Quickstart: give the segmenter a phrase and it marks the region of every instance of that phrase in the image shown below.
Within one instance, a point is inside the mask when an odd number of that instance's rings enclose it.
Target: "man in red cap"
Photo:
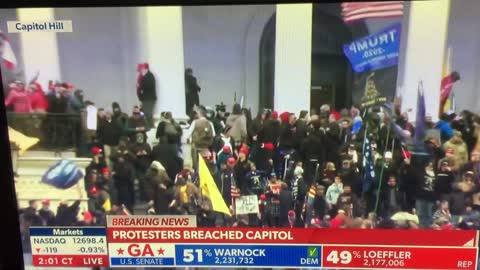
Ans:
[[[138,66],[139,72],[141,74],[141,78],[139,80],[137,90],[138,97],[142,104],[142,109],[145,114],[147,122],[150,128],[154,127],[153,118],[154,107],[157,100],[156,85],[155,77],[149,69],[149,63],[144,63]]]
[[[236,164],[234,169],[235,173],[235,178],[237,185],[238,188],[240,188],[242,194],[247,194],[248,192],[248,188],[246,176],[247,174],[250,170],[250,164],[248,160],[248,149],[245,145],[241,147],[241,148],[238,155],[238,160]]]
[[[105,191],[110,197],[112,199],[110,199],[112,203],[116,203],[117,201],[117,197],[118,193],[113,181],[111,172],[109,168],[105,166],[102,170],[102,175],[98,186],[100,187],[101,191]]]
[[[88,175],[93,171],[91,170],[95,170],[100,173],[102,168],[107,166],[107,165],[103,156],[101,148],[94,146],[91,150],[92,155],[92,159],[89,165],[88,165],[85,170],[87,176]]]
[[[219,173],[216,174],[215,180],[221,194],[224,200],[229,208],[232,204],[233,197],[237,197],[237,195],[234,177],[234,168],[236,161],[234,157],[229,157],[228,159],[221,161]]]
[[[267,111],[265,115],[265,119],[263,123],[263,126],[258,135],[258,140],[260,147],[256,155],[256,159],[255,161],[258,169],[265,172],[270,173],[272,170],[272,166],[269,161],[273,160],[276,149],[278,142],[279,133],[280,129],[280,123],[274,116],[275,112],[271,112]]]
[[[43,220],[46,226],[55,226],[55,215],[51,209],[50,208],[50,200],[48,199],[46,199],[42,201],[42,207],[39,211],[39,215]]]

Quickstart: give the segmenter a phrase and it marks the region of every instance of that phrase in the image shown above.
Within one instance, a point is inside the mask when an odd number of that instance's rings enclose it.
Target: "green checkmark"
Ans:
[[[318,248],[316,247],[309,247],[308,250],[308,258],[317,258],[318,256]]]

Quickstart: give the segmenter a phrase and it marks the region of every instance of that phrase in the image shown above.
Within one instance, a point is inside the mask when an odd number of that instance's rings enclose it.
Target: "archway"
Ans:
[[[259,69],[260,73],[259,80],[259,109],[265,108],[269,108],[273,109],[274,103],[274,83],[275,61],[275,41],[276,13],[274,13],[265,26],[262,35],[260,42],[259,63],[260,67]]]
[[[342,108],[352,105],[353,91],[357,92],[357,88],[362,87],[356,82],[361,82],[364,74],[354,74],[351,69],[348,59],[344,56],[342,46],[361,36],[368,35],[368,30],[365,24],[361,22],[351,26],[345,25],[341,18],[341,8],[339,3],[332,4],[313,4],[312,29],[312,49],[311,108],[319,109],[320,104],[330,103],[336,108]],[[274,14],[265,26],[260,43],[260,63],[259,108],[273,108],[274,92],[275,48],[275,26],[276,16]]]

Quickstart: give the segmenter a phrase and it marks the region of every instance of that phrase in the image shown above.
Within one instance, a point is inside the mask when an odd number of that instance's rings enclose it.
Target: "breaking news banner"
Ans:
[[[107,267],[109,264],[108,260],[106,230],[104,227],[30,227],[30,239],[32,250],[33,266],[54,267],[64,267],[68,266],[85,267]]]
[[[392,230],[359,230],[310,228],[300,229],[248,228],[196,228],[196,216],[107,216],[107,227],[30,227],[33,262],[34,266],[53,267],[110,267],[114,268],[131,267],[203,267],[262,268],[391,269],[456,269],[475,270],[477,266],[478,242],[478,231]]]
[[[110,267],[118,268],[125,267],[231,267],[250,268],[254,267],[275,268],[323,268],[368,269],[460,269],[475,270],[477,265],[478,235],[476,231],[443,231],[369,230],[307,229],[235,228],[193,228],[186,225],[191,223],[180,220],[185,216],[176,217],[177,221],[160,221],[185,225],[181,227],[165,227],[153,224],[152,216],[139,217],[123,216],[121,221],[112,216],[108,223],[107,233]],[[433,253],[438,259],[434,262],[430,261]]]

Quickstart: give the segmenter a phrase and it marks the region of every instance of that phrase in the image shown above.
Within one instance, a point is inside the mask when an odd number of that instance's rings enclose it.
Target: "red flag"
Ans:
[[[440,108],[442,108],[452,92],[454,80],[453,79],[452,74],[450,74],[448,75],[442,79],[441,84],[441,91],[440,104]]]

